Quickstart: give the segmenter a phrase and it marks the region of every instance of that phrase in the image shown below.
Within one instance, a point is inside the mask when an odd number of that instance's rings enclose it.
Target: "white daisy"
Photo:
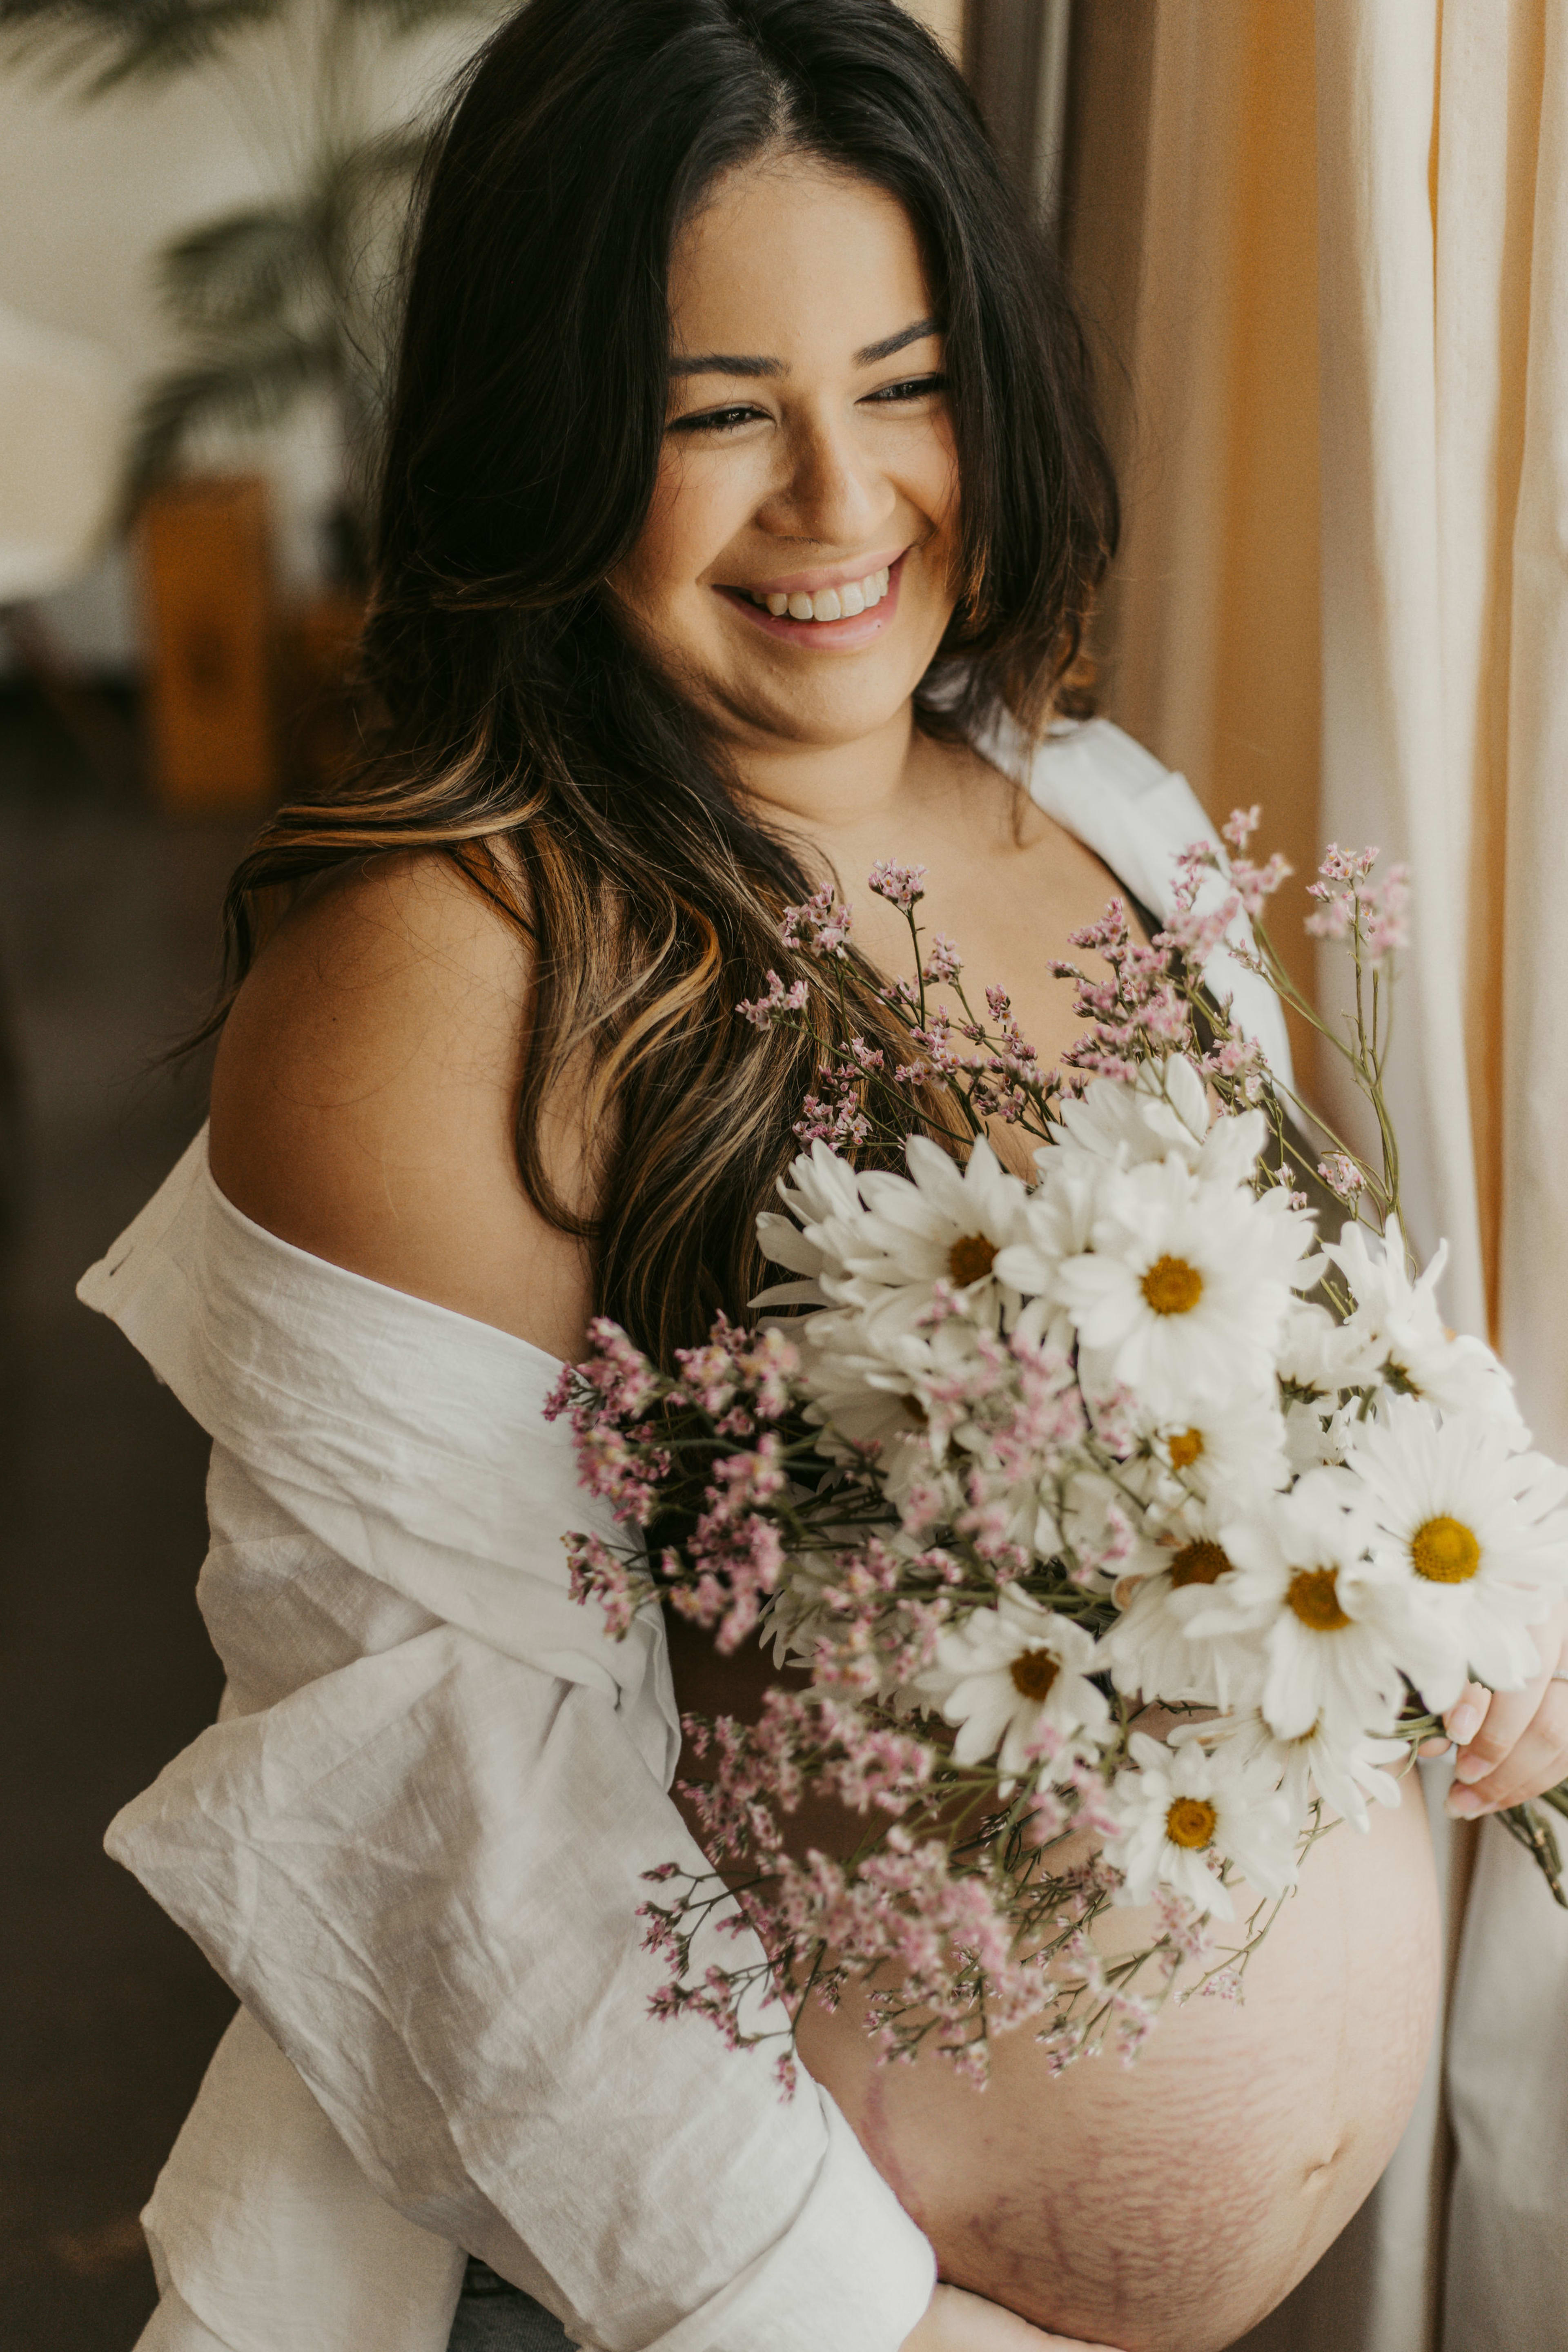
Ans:
[[[1356,1301],[1355,1310],[1329,1347],[1326,1386],[1367,1386],[1381,1381],[1401,1395],[1417,1395],[1446,1411],[1470,1411],[1517,1426],[1521,1423],[1510,1376],[1491,1350],[1473,1336],[1449,1334],[1444,1324],[1435,1296],[1448,1255],[1446,1242],[1415,1283],[1407,1273],[1404,1237],[1397,1220],[1391,1220],[1384,1237],[1375,1236],[1359,1223],[1346,1224],[1338,1241],[1323,1251],[1342,1272]]]
[[[1057,1483],[1056,1517],[1063,1547],[1070,1549],[1080,1574],[1097,1577],[1108,1591],[1120,1579],[1147,1576],[1162,1565],[1161,1555],[1146,1535],[1148,1515],[1120,1478],[1114,1479],[1092,1462],[1070,1465]]]
[[[1464,1678],[1449,1672],[1449,1648],[1411,1603],[1406,1578],[1368,1555],[1370,1529],[1360,1515],[1344,1507],[1341,1474],[1321,1470],[1303,1477],[1289,1494],[1270,1498],[1265,1508],[1225,1526],[1221,1540],[1237,1572],[1189,1628],[1194,1637],[1227,1633],[1260,1639],[1267,1656],[1259,1705],[1276,1737],[1296,1738],[1323,1720],[1337,1736],[1352,1738],[1389,1727],[1402,1700],[1401,1669],[1411,1675],[1434,1707],[1451,1704]]]
[[[930,1303],[939,1282],[966,1297],[973,1309],[994,1315],[999,1286],[990,1279],[996,1256],[1016,1235],[1026,1187],[1004,1170],[985,1139],[976,1141],[963,1168],[930,1139],[916,1135],[906,1142],[909,1176],[884,1171],[857,1174],[821,1141],[797,1159],[779,1189],[789,1217],[763,1212],[758,1222],[759,1237],[768,1256],[802,1278],[763,1293],[757,1304],[832,1303],[865,1307],[893,1303],[906,1328]]]
[[[789,1214],[763,1211],[755,1221],[759,1241],[766,1259],[789,1270],[800,1279],[769,1287],[752,1302],[754,1306],[825,1303],[828,1294],[822,1286],[822,1276],[841,1272],[827,1234],[852,1223],[863,1211],[856,1171],[820,1139],[793,1162],[788,1176],[779,1181],[778,1191]]]
[[[1245,1507],[1258,1494],[1278,1491],[1289,1483],[1290,1466],[1287,1457],[1285,1421],[1274,1398],[1263,1391],[1240,1396],[1223,1406],[1198,1404],[1178,1423],[1157,1423],[1145,1433],[1150,1449],[1148,1498],[1151,1503],[1178,1509],[1189,1495]]]
[[[959,1765],[971,1765],[995,1754],[1002,1772],[1016,1780],[1028,1769],[1031,1747],[1047,1728],[1065,1741],[1099,1743],[1110,1725],[1110,1709],[1103,1693],[1088,1677],[1096,1659],[1094,1638],[1079,1624],[1009,1587],[1002,1591],[996,1607],[978,1610],[938,1637],[935,1663],[918,1680],[916,1688],[958,1732],[952,1752]]]
[[[1262,1675],[1262,1653],[1257,1639],[1224,1633],[1194,1639],[1189,1630],[1193,1619],[1209,1612],[1235,1578],[1236,1570],[1220,1539],[1221,1517],[1212,1507],[1192,1502],[1169,1524],[1159,1545],[1148,1547],[1155,1564],[1149,1574],[1123,1577],[1115,1592],[1123,1612],[1101,1637],[1100,1651],[1119,1692],[1152,1701],[1228,1707],[1255,1696]]]
[[[1273,1349],[1312,1227],[1272,1195],[1259,1200],[1234,1186],[1209,1183],[1175,1159],[1110,1175],[1090,1237],[1091,1250],[1060,1265],[1055,1286],[1081,1335],[1086,1386],[1125,1385],[1154,1418],[1181,1425],[1199,1404],[1222,1405],[1242,1393],[1270,1391],[1274,1375]]]
[[[1518,1689],[1541,1671],[1531,1626],[1544,1620],[1568,1580],[1568,1474],[1538,1454],[1519,1450],[1514,1432],[1506,1423],[1466,1415],[1442,1415],[1415,1400],[1394,1399],[1377,1422],[1363,1424],[1347,1456],[1346,1475],[1356,1482],[1373,1524],[1375,1548],[1406,1586],[1449,1653],[1452,1676],[1464,1669],[1493,1689]],[[1433,1708],[1448,1704],[1422,1685],[1423,1693]]]
[[[835,1435],[854,1444],[887,1446],[896,1440],[924,1433],[929,1419],[924,1392],[932,1382],[961,1378],[976,1353],[976,1328],[964,1316],[951,1317],[930,1328],[922,1324],[923,1306],[919,1293],[890,1293],[871,1307],[830,1308],[806,1318],[797,1328],[803,1355],[803,1381],[815,1412]]]
[[[1198,1910],[1226,1920],[1236,1916],[1233,1895],[1215,1873],[1219,1864],[1233,1864],[1257,1893],[1272,1897],[1283,1894],[1295,1878],[1296,1827],[1283,1799],[1262,1777],[1222,1752],[1212,1756],[1194,1744],[1173,1749],[1136,1732],[1129,1743],[1133,1767],[1118,1774],[1110,1801],[1122,1826],[1105,1847],[1106,1859],[1121,1869],[1125,1879],[1114,1900],[1126,1906],[1145,1904],[1162,1884],[1187,1897]]]
[[[1346,1740],[1321,1719],[1306,1732],[1287,1741],[1275,1737],[1260,1714],[1255,1712],[1176,1727],[1169,1736],[1173,1747],[1195,1742],[1213,1751],[1224,1746],[1282,1794],[1297,1824],[1302,1823],[1315,1796],[1360,1833],[1369,1829],[1368,1798],[1388,1809],[1401,1804],[1400,1780],[1384,1767],[1408,1763],[1409,1745],[1400,1739],[1365,1737]]]
[[[1017,1238],[997,1256],[996,1276],[1028,1299],[1056,1300],[1056,1278],[1061,1265],[1089,1249],[1090,1233],[1100,1207],[1104,1166],[1090,1158],[1053,1146],[1036,1154],[1040,1174],[1021,1212]]]
[[[1190,1062],[1180,1056],[1141,1064],[1132,1080],[1096,1079],[1078,1099],[1065,1102],[1052,1131],[1057,1142],[1124,1168],[1147,1160],[1162,1160],[1175,1151],[1195,1166],[1210,1126],[1210,1108],[1203,1077]],[[1037,1164],[1044,1168],[1048,1146],[1037,1155]]]
[[[1334,1407],[1327,1397],[1311,1400],[1294,1399],[1284,1412],[1285,1454],[1291,1472],[1298,1475],[1343,1461],[1350,1419],[1349,1412]]]

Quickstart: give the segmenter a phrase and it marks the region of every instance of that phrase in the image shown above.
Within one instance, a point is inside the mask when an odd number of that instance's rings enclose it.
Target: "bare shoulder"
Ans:
[[[519,1179],[512,1139],[528,1002],[528,950],[521,932],[443,856],[430,854],[382,858],[331,880],[296,907],[269,940],[240,991],[220,1043],[212,1094],[211,1161],[217,1186],[247,1216],[299,1246],[364,1276],[512,1331],[559,1356],[580,1352],[589,1283],[583,1249],[537,1215]]]

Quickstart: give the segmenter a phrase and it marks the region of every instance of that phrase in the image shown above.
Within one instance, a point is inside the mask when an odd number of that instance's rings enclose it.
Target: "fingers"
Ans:
[[[1521,1802],[1568,1777],[1568,1685],[1553,1678],[1568,1651],[1568,1604],[1560,1602],[1533,1633],[1542,1671],[1523,1690],[1487,1694],[1479,1685],[1468,1684],[1445,1721],[1460,1752],[1447,1808],[1455,1818],[1468,1819]]]
[[[1526,1718],[1516,1735],[1504,1739],[1497,1762],[1479,1753],[1480,1738],[1459,1762],[1447,1809],[1457,1818],[1468,1819],[1518,1804],[1568,1778],[1568,1685],[1548,1681],[1523,1694],[1510,1694],[1509,1723],[1521,1714]],[[1487,1732],[1502,1703],[1500,1696],[1488,1712]],[[1536,1701],[1532,1714],[1529,1704],[1533,1694]]]
[[[1475,1739],[1486,1717],[1492,1695],[1485,1685],[1470,1681],[1465,1686],[1458,1699],[1445,1717],[1445,1727],[1454,1746],[1462,1750]],[[1422,1753],[1443,1753],[1443,1743],[1435,1740],[1423,1745]]]
[[[1535,1717],[1549,1685],[1542,1674],[1520,1691],[1493,1693],[1479,1730],[1468,1743],[1458,1742],[1460,1748],[1455,1769],[1456,1785],[1478,1783],[1490,1776],[1505,1759]]]

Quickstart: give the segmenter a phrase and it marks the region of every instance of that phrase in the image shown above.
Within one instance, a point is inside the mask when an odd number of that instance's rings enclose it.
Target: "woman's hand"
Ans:
[[[1494,1693],[1470,1683],[1444,1720],[1459,1753],[1447,1810],[1457,1818],[1468,1819],[1518,1804],[1568,1778],[1568,1683],[1552,1678],[1568,1665],[1568,1604],[1562,1604],[1533,1632],[1542,1667],[1540,1675],[1518,1692]]]
[[[1115,2348],[1100,2345],[1087,2345],[1037,2329],[1016,2315],[980,2296],[950,2285],[939,2284],[923,2317],[905,2339],[900,2352],[1115,2352]]]

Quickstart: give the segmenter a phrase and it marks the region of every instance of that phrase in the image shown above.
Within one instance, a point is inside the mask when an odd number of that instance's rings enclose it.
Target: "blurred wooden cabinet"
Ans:
[[[259,476],[224,476],[174,483],[152,497],[139,524],[148,654],[148,745],[152,788],[162,805],[176,813],[237,813],[265,808],[277,797],[279,780],[274,708],[275,608],[268,485]]]
[[[348,589],[322,588],[289,611],[283,621],[279,644],[278,688],[282,753],[289,791],[310,796],[330,793],[350,773],[362,750],[362,713],[356,678],[359,642],[365,617],[364,597]]]

